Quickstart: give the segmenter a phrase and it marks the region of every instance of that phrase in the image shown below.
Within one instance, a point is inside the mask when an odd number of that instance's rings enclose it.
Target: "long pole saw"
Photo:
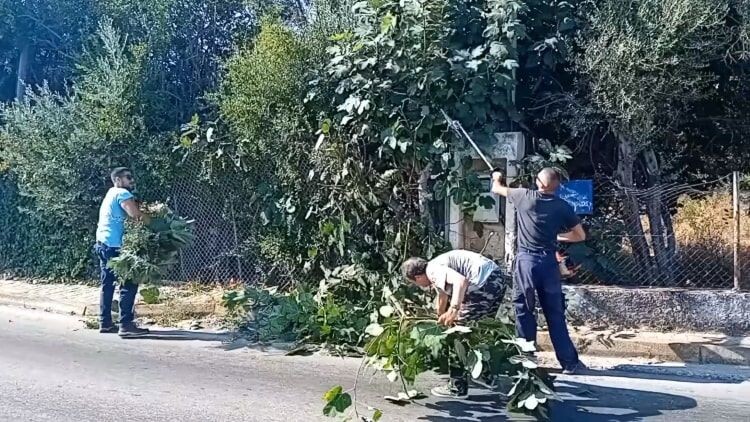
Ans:
[[[490,171],[494,171],[495,169],[490,161],[473,140],[458,121],[451,119],[443,109],[440,109],[449,127],[460,137],[466,138],[470,144],[485,164]],[[557,253],[556,259],[557,258],[559,270],[563,278],[567,278],[573,275],[571,271],[568,268],[566,262],[566,258]],[[488,237],[487,243],[489,243],[489,239]],[[486,249],[487,244],[485,244]]]
[[[440,109],[449,127],[460,137],[466,138],[475,151],[487,166],[488,170],[492,171],[494,168],[491,162],[474,141],[465,130],[461,124],[461,123],[450,118],[444,110]]]

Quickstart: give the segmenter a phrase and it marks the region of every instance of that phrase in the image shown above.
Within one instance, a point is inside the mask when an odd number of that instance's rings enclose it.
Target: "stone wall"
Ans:
[[[750,293],[742,293],[725,290],[698,290],[659,288],[632,288],[589,286],[565,286],[565,292],[569,322],[575,325],[585,325],[590,327],[619,329],[628,328],[646,328],[662,331],[687,331],[718,332],[734,336],[750,334]]]

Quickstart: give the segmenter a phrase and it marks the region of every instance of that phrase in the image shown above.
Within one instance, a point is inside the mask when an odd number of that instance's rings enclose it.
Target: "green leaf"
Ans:
[[[140,294],[146,304],[158,304],[160,300],[160,292],[158,287],[154,286],[151,286],[140,289]]]
[[[379,308],[379,312],[382,316],[387,318],[391,316],[392,315],[394,311],[393,307],[392,307],[388,305],[384,305]]]
[[[383,333],[384,332],[384,328],[378,323],[372,323],[366,327],[365,332],[367,334],[371,336],[376,337]]]
[[[336,416],[345,412],[352,404],[351,396],[347,393],[343,393],[343,388],[340,386],[336,386],[327,392],[324,397],[326,404],[323,410],[323,415],[331,417]]]
[[[321,125],[321,130],[323,134],[328,134],[330,130],[331,124],[331,120],[329,119],[324,119]]]
[[[464,333],[469,333],[473,330],[470,327],[462,326],[457,325],[445,331],[444,334],[448,335],[450,334],[459,333],[466,334]]]
[[[397,22],[397,17],[395,16],[389,11],[383,17],[380,24],[380,30],[382,34],[388,33],[392,29],[394,28]]]
[[[383,414],[383,412],[379,409],[375,409],[375,410],[372,417],[373,422],[377,422],[382,418]]]
[[[477,379],[481,376],[482,371],[483,367],[482,352],[475,350],[473,350],[473,359],[475,361],[471,370],[471,374],[472,378]]]
[[[568,17],[567,16],[559,26],[559,31],[563,32],[575,29],[576,25],[576,22],[572,19]]]
[[[332,401],[343,392],[343,387],[341,386],[335,386],[325,393],[323,398],[325,402],[330,402]]]

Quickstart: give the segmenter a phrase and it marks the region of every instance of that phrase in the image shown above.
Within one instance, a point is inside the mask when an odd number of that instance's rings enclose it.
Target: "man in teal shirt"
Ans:
[[[113,187],[109,189],[100,207],[96,236],[96,243],[95,250],[100,262],[101,291],[100,296],[100,333],[111,333],[118,332],[121,337],[135,336],[147,334],[149,330],[137,327],[134,321],[134,308],[138,285],[131,283],[122,283],[120,287],[120,323],[119,330],[112,320],[112,302],[117,278],[113,271],[107,266],[109,260],[117,256],[122,245],[125,228],[125,222],[128,217],[140,222],[144,217],[135,201],[132,191],[135,187],[135,181],[131,171],[127,168],[122,167],[112,170],[111,177]]]

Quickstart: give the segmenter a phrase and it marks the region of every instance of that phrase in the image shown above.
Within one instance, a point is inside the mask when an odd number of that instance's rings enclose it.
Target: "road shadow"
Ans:
[[[553,402],[550,408],[550,420],[565,422],[569,421],[582,422],[632,422],[641,421],[645,418],[662,415],[666,411],[675,411],[691,409],[697,407],[697,402],[692,398],[671,394],[621,388],[614,388],[569,381],[556,381],[557,393],[563,402]],[[461,421],[472,422],[497,421],[535,421],[535,418],[521,414],[509,414],[506,409],[507,397],[499,391],[492,391],[485,389],[471,389],[469,397],[465,400],[441,400],[425,403],[428,414],[418,419],[433,422]]]
[[[432,414],[417,418],[421,420],[435,422],[464,421],[506,421],[514,419],[509,419],[505,407],[507,402],[505,396],[496,392],[484,389],[471,389],[469,397],[464,400],[441,400],[434,402],[429,402],[424,404],[425,408]]]
[[[613,388],[568,381],[556,383],[557,393],[563,401],[554,403],[550,408],[551,421],[601,422],[630,422],[641,421],[648,417],[663,415],[663,411],[675,411],[691,409],[697,407],[697,402],[693,398],[671,394],[621,388]]]
[[[124,337],[124,339],[153,340],[203,341],[213,342],[228,343],[232,342],[235,338],[232,333],[224,332],[209,332],[197,330],[178,330],[180,329],[165,330],[151,329],[148,334],[140,336],[128,337]]]

